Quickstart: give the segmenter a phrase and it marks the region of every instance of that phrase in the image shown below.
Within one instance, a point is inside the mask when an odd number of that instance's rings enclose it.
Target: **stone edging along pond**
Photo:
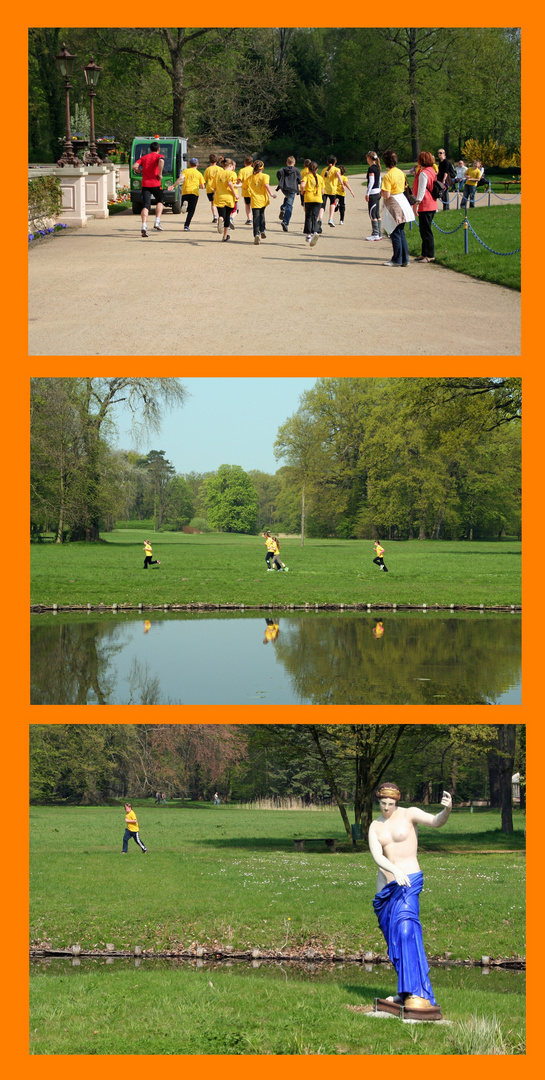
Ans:
[[[35,604],[30,607],[31,613],[44,613],[50,611],[73,611],[77,612],[88,611],[123,611],[162,610],[202,612],[219,610],[224,611],[277,610],[293,611],[298,610],[306,611],[319,610],[363,611],[376,610],[394,612],[402,610],[465,611],[521,612],[521,605],[452,604],[448,605],[367,603],[348,604],[340,603],[313,604],[309,603],[301,604],[257,604],[249,605],[242,603],[198,603],[180,604],[176,603],[154,604],[90,604],[54,604]]]
[[[326,952],[310,947],[303,947],[298,950],[262,950],[255,948],[247,950],[239,950],[226,946],[211,948],[197,946],[189,949],[159,950],[146,950],[137,945],[131,950],[117,950],[114,945],[108,945],[103,949],[84,950],[78,944],[66,949],[55,949],[46,947],[30,949],[29,955],[31,959],[62,957],[127,959],[137,957],[152,959],[178,959],[208,961],[242,960],[249,961],[279,961],[323,963],[327,962],[377,964],[390,964],[388,956],[369,952],[351,955]],[[497,957],[483,956],[477,959],[454,959],[446,955],[427,958],[430,965],[437,967],[446,966],[496,968],[516,970],[526,970],[526,962],[524,957]]]

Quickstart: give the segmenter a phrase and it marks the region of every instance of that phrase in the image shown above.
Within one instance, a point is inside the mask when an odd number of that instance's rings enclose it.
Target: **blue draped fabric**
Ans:
[[[400,886],[394,880],[386,885],[373,899],[373,907],[386,942],[390,959],[394,966],[398,977],[398,994],[408,993],[420,996],[436,1004],[429,978],[429,967],[423,945],[423,937],[419,914],[419,895],[423,887],[423,873],[410,873],[411,886]]]

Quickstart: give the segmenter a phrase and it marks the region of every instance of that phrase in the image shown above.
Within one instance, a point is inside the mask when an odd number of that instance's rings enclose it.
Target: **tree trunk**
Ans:
[[[411,146],[412,150],[411,157],[413,161],[416,161],[420,152],[418,105],[418,96],[417,83],[418,61],[416,53],[417,41],[417,28],[409,28],[408,32],[409,36],[409,46],[408,50],[409,58],[409,81]]]
[[[353,843],[350,824],[344,803],[336,783],[334,775],[330,767],[320,741],[319,733],[314,726],[310,726],[310,734],[316,746],[324,771],[325,776],[339,808],[348,839]]]
[[[301,546],[304,546],[305,534],[305,480],[303,477],[302,492],[302,498],[301,521]]]
[[[500,753],[500,776],[502,831],[506,833],[513,833],[512,802],[512,777],[514,770],[514,762],[516,739],[516,725],[510,724],[501,724],[497,726],[498,734],[498,742]]]

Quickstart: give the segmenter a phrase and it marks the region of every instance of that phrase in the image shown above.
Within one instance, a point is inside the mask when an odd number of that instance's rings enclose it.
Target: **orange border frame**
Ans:
[[[98,1064],[104,1076],[115,1076],[120,1068],[164,1066],[161,1055],[105,1057],[73,1056],[36,1057],[28,1055],[27,898],[28,867],[27,816],[12,799],[6,807],[5,864],[9,862],[9,881],[4,888],[5,928],[9,927],[5,971],[7,1005],[4,1012],[10,1039],[4,1038],[6,1064],[33,1077],[93,1076]],[[9,491],[7,560],[18,567],[19,540],[26,544],[28,453],[28,380],[31,375],[74,375],[89,371],[88,358],[28,358],[26,339],[25,254],[21,236],[9,256],[9,275],[4,275],[9,353],[4,378],[8,416],[4,424],[4,455]],[[11,573],[7,585],[4,656],[10,680],[4,679],[8,721],[5,726],[7,791],[24,790],[28,773],[28,724],[39,720],[29,705],[28,607],[21,603],[20,574]],[[539,551],[541,508],[537,501],[540,473],[537,360],[539,347],[537,321],[539,279],[529,256],[525,258],[523,285],[523,356],[499,359],[496,374],[523,376],[526,393],[524,434],[525,536],[538,536],[532,552],[536,583],[540,581]],[[498,0],[489,8],[489,21],[481,18],[482,8],[463,11],[463,18],[440,19],[443,25],[521,25],[523,34],[524,146],[530,146],[530,132],[539,131],[541,36],[545,19],[527,0],[517,6]],[[44,23],[44,6],[29,2],[24,26],[17,12],[11,13],[4,65],[1,71],[5,153],[14,158],[20,145],[13,132],[26,132],[26,83],[27,27]],[[517,708],[516,720],[528,724],[530,800],[543,740],[536,673],[539,669],[536,585],[525,576],[523,594],[523,704]],[[537,1032],[539,990],[536,970],[530,968],[528,987],[528,1036],[526,1057],[511,1059],[469,1058],[463,1063],[467,1076],[487,1080],[515,1069],[524,1075],[540,1060]],[[382,376],[493,374],[490,358],[403,358],[384,358]],[[257,1068],[267,1080],[279,1068],[275,1057],[189,1057],[189,1063],[205,1080],[220,1069],[223,1075],[252,1080]],[[301,358],[296,362],[296,376],[375,375],[377,358]],[[189,358],[153,360],[155,371],[163,376],[223,375],[217,358]],[[282,1069],[299,1078],[330,1078],[333,1060],[317,1056],[282,1059]],[[453,722],[452,708],[457,708],[460,722],[481,722],[471,707],[437,706],[428,720],[416,706],[404,710],[403,719],[420,722]],[[541,877],[534,850],[530,874],[528,922],[532,947],[537,925],[537,898]],[[118,357],[115,364],[120,373],[147,374],[147,358]],[[343,25],[364,25],[361,6],[350,0],[342,8]],[[373,722],[399,723],[399,706],[376,706],[373,713]],[[331,5],[318,0],[313,9],[312,25],[331,25]],[[255,377],[255,356],[233,361],[234,377]],[[66,707],[50,707],[39,713],[40,722],[67,722]],[[444,1076],[454,1076],[460,1064],[455,1057],[433,1055]],[[55,4],[56,21],[73,25],[73,4]],[[112,7],[100,0],[95,7],[96,20],[102,25],[112,23]],[[347,722],[346,706],[328,707],[322,721]],[[341,1057],[338,1065],[345,1075],[361,1067],[359,1056]],[[211,707],[195,707],[195,721],[218,722]],[[135,722],[134,708],[117,707],[114,722]],[[241,709],[233,705],[223,710],[224,722],[241,723]],[[224,21],[225,10],[214,0],[205,11],[219,16],[209,24]],[[286,721],[295,722],[297,706],[288,706],[281,712]],[[110,374],[103,358],[93,364],[93,374]],[[271,25],[273,17],[252,19],[252,25]],[[380,17],[373,25],[395,25],[397,20]],[[526,219],[523,231],[531,252],[530,227]],[[171,706],[157,706],[166,710],[163,722],[172,722]],[[82,722],[79,710],[74,706],[72,722]],[[258,709],[251,722],[268,720]],[[9,208],[5,207],[5,228],[11,227]],[[533,852],[533,831],[530,825],[527,838]],[[28,581],[28,559],[22,563]],[[300,25],[303,19],[291,19],[291,25]]]

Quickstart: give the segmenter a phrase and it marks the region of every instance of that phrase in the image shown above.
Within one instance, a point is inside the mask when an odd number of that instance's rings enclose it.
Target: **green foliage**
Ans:
[[[221,532],[256,533],[259,501],[256,489],[250,477],[239,465],[222,465],[214,476],[208,478],[205,482],[209,526]]]
[[[207,533],[211,531],[210,527],[206,518],[196,517],[191,519],[189,523],[191,527],[197,530],[201,533]]]
[[[29,224],[31,232],[44,227],[47,220],[60,214],[62,203],[61,188],[59,178],[54,176],[39,176],[28,181],[28,206]]]

